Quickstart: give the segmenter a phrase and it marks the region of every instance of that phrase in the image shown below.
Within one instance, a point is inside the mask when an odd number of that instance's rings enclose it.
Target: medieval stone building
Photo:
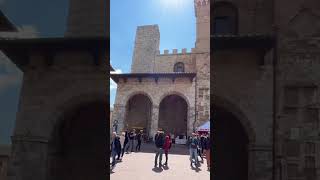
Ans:
[[[162,129],[169,133],[173,133],[177,135],[184,135],[192,133],[196,127],[209,120],[210,114],[210,52],[210,4],[209,0],[197,0],[194,5],[195,9],[196,23],[196,37],[195,48],[188,52],[185,48],[180,51],[174,48],[172,52],[166,51],[159,53],[160,31],[158,25],[152,25],[140,26],[137,28],[132,62],[131,73],[125,74],[111,74],[111,78],[117,83],[117,89],[114,107],[113,116],[119,123],[119,130],[138,128],[145,130],[149,137],[153,137],[158,129]]]
[[[320,3],[316,0],[299,1],[278,0],[274,1],[266,0],[216,0],[211,5],[211,16],[212,20],[211,29],[211,54],[213,61],[211,84],[213,86],[212,97],[214,128],[214,162],[216,169],[214,175],[220,180],[239,179],[262,180],[275,178],[288,180],[299,179],[318,180],[320,176],[319,112],[320,58],[320,15]]]

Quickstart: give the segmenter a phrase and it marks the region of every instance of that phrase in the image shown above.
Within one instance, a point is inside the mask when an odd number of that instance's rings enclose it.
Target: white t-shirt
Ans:
[[[125,139],[125,137],[121,135],[120,138],[121,147],[123,148]]]

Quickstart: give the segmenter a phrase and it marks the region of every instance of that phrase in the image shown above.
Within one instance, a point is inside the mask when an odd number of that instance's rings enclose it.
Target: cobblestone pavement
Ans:
[[[123,161],[117,163],[110,175],[110,180],[121,180],[125,179],[136,180],[161,180],[165,179],[172,180],[210,180],[210,173],[207,169],[206,162],[205,158],[203,163],[200,163],[200,168],[191,168],[189,159],[189,155],[177,154],[169,154],[168,167],[160,168],[154,168],[154,162],[155,154],[149,152],[133,152],[129,154],[124,154]],[[165,162],[165,157],[163,154],[163,162]]]

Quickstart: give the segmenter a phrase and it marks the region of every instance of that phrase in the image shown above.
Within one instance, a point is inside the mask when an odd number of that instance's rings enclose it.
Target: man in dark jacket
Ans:
[[[142,130],[140,130],[138,134],[136,136],[137,142],[136,151],[140,151],[142,138]]]
[[[116,156],[120,151],[121,153],[121,146],[119,138],[116,133],[117,132],[113,132],[112,138],[113,137],[111,145],[111,148],[112,152],[111,150],[112,160],[112,169],[115,166],[116,162]]]
[[[127,129],[125,132],[125,138],[123,150],[121,158],[122,157],[123,157],[124,152],[125,150],[127,154],[128,152],[129,146],[128,142],[129,144],[129,134]]]
[[[155,136],[156,153],[155,159],[155,163],[154,167],[157,167],[157,162],[159,156],[159,167],[162,167],[162,158],[163,150],[164,140],[164,136],[163,132],[160,131],[159,130]]]

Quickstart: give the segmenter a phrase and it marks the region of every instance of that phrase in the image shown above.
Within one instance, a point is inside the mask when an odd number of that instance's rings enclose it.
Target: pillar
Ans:
[[[187,134],[188,136],[192,134],[194,128],[195,118],[195,108],[193,107],[188,107],[188,113],[187,128]]]
[[[150,127],[149,137],[154,137],[154,136],[156,133],[158,129],[159,113],[159,106],[153,106],[152,109],[152,115]]]
[[[118,134],[124,130],[125,126],[125,115],[126,111],[125,106],[126,105],[116,104],[115,103],[114,108],[111,122],[113,127],[113,121],[116,120],[118,121],[118,125],[117,134]]]

